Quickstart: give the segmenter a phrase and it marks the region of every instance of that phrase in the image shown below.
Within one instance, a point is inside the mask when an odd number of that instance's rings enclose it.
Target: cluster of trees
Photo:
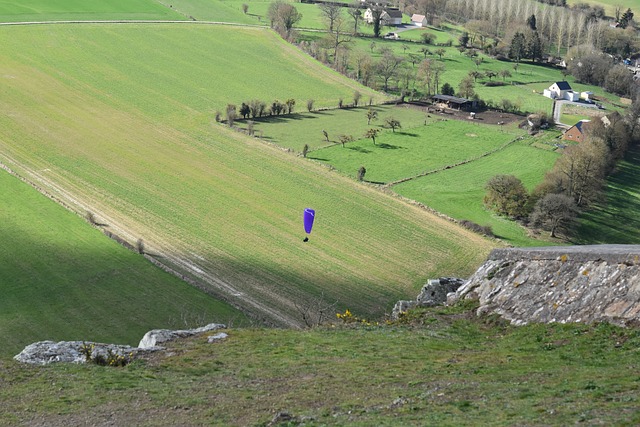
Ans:
[[[595,85],[603,87],[608,91],[623,96],[629,96],[633,93],[635,85],[632,75],[625,65],[621,64],[617,64],[607,55],[593,50],[588,47],[582,50],[578,49],[574,49],[570,52],[571,58],[567,63],[567,69],[575,78],[577,82]]]
[[[598,119],[592,121],[585,129],[585,140],[579,144],[568,146],[541,183],[529,194],[519,179],[510,175],[496,175],[486,185],[487,192],[484,200],[485,206],[499,214],[522,220],[526,223],[549,230],[554,238],[558,229],[568,227],[582,209],[586,209],[599,199],[606,176],[612,171],[615,165],[624,155],[637,126],[638,113],[632,111],[626,118],[616,114],[608,116],[606,122]]]

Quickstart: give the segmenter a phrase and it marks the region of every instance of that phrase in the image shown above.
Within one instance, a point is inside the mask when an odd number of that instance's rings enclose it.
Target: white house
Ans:
[[[568,82],[564,81],[553,83],[548,89],[544,89],[543,96],[553,99],[561,99],[572,101],[578,101],[581,95],[577,92],[574,92]]]
[[[426,16],[418,14],[413,14],[411,18],[411,21],[413,25],[420,27],[426,26],[427,24]]]
[[[402,24],[402,20],[403,16],[401,11],[396,8],[387,8],[382,12],[380,20],[382,25],[387,26],[398,26]],[[364,14],[364,19],[368,24],[372,24],[374,20],[371,8],[368,8]]]

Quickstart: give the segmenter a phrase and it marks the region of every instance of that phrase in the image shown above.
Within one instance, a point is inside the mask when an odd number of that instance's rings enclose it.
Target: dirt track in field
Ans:
[[[203,259],[194,254],[193,259],[176,254],[187,254],[189,249],[182,241],[167,238],[152,228],[146,228],[142,231],[131,227],[132,221],[118,212],[99,208],[100,204],[98,200],[91,200],[82,189],[82,185],[69,182],[62,176],[47,168],[41,170],[19,163],[5,152],[0,151],[0,158],[4,159],[20,169],[19,173],[0,161],[0,167],[29,184],[43,194],[73,212],[83,217],[88,212],[94,213],[101,225],[133,246],[137,240],[137,236],[144,235],[146,257],[156,265],[197,287],[216,298],[224,301],[239,309],[262,324],[281,327],[300,327],[303,323],[295,317],[271,308],[252,296],[216,276],[215,272],[203,264]],[[276,300],[283,298],[278,295],[270,294]]]

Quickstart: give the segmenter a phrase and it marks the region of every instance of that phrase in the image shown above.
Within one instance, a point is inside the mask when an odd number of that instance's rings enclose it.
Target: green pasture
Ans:
[[[139,109],[155,118],[165,120],[187,120],[190,127],[197,117],[199,127],[208,127],[216,111],[224,112],[226,104],[236,104],[253,99],[261,99],[269,104],[275,99],[285,100],[291,98],[297,101],[297,109],[304,108],[307,99],[314,98],[317,107],[336,106],[339,98],[350,99],[356,89],[366,98],[373,95],[380,101],[385,99],[379,94],[352,81],[312,59],[278,37],[275,33],[265,29],[189,24],[180,25],[166,24],[117,26],[105,24],[80,27],[72,25],[59,25],[55,29],[38,27],[2,28],[7,40],[0,53],[11,57],[12,62],[17,62],[58,78],[67,85],[91,82],[87,95],[94,95],[113,106],[125,109]],[[78,62],[86,65],[78,68]]]
[[[606,323],[511,326],[493,316],[477,316],[473,306],[465,310],[438,307],[409,313],[403,325],[325,327],[302,331],[275,329],[227,329],[228,338],[214,345],[207,343],[207,334],[167,344],[169,354],[158,354],[120,368],[70,364],[30,366],[0,359],[0,426],[30,425],[34,419],[46,419],[49,425],[76,425],[80,419],[91,425],[195,425],[248,426],[269,425],[277,412],[285,412],[293,418],[278,425],[356,426],[501,426],[636,425],[640,423],[637,364],[640,335],[636,328],[619,328]]]
[[[499,132],[497,126],[488,126],[454,120],[432,122],[424,126],[393,131],[387,130],[377,136],[375,146],[371,139],[364,139],[361,134],[359,140],[346,144],[344,148],[340,144],[311,152],[308,157],[322,161],[353,177],[362,165],[367,169],[365,179],[372,182],[386,183],[414,176],[474,158],[496,149],[516,137],[512,132]]]
[[[620,0],[622,1],[614,0],[567,0],[567,4],[572,5],[579,3],[587,3],[591,5],[595,5],[604,6],[606,15],[611,17],[615,17],[615,8],[619,6],[621,9],[621,14],[625,12],[627,8],[631,8],[634,13],[640,10],[640,0]]]
[[[89,20],[181,20],[185,17],[154,0],[112,0],[108,1],[102,0],[0,0],[0,22],[44,21]]]
[[[632,146],[627,154],[626,158],[617,165],[615,173],[608,178],[604,189],[604,194],[601,200],[596,203],[593,208],[582,214],[576,232],[578,239],[576,243],[583,244],[640,244],[640,219],[638,215],[640,211],[640,147]]]
[[[203,26],[64,26],[1,28],[7,40],[0,48],[3,73],[0,83],[0,157],[20,174],[44,174],[40,184],[56,193],[58,186],[109,223],[145,240],[148,250],[175,266],[196,265],[189,271],[212,275],[220,283],[230,284],[237,304],[249,297],[291,319],[301,320],[292,301],[302,302],[320,298],[374,317],[389,311],[396,299],[412,297],[427,278],[448,274],[464,276],[472,272],[493,246],[490,242],[390,196],[214,122],[212,113],[230,102],[295,98],[299,105],[314,97],[318,106],[335,105],[339,97],[349,98],[357,88],[366,97],[379,95],[314,62],[267,30]],[[302,210],[310,206],[318,211],[310,243],[303,243]]]
[[[0,234],[2,241],[0,249],[0,338],[3,344],[0,350],[0,356],[14,356],[26,345],[43,340],[88,340],[136,345],[148,330],[160,328],[182,328],[214,322],[224,323],[247,324],[246,320],[240,312],[155,267],[141,256],[124,248],[87,224],[87,222],[40,194],[36,190],[0,169]]]
[[[507,174],[514,175],[521,179],[528,190],[532,189],[542,180],[544,173],[552,167],[558,156],[556,152],[535,147],[531,138],[521,142],[517,142],[498,152],[470,163],[409,181],[393,187],[394,191],[404,196],[417,201],[459,220],[469,220],[482,225],[490,225],[497,236],[516,246],[529,246],[545,243],[528,237],[524,228],[512,221],[495,215],[483,207],[483,198],[486,193],[485,186],[488,180],[498,174]]]
[[[306,112],[306,106],[300,105],[297,109],[302,111],[296,114],[253,119],[256,132],[265,140],[296,151],[301,152],[305,144],[312,150],[333,145],[339,143],[339,135],[350,135],[359,140],[369,128],[375,127],[379,128],[383,126],[386,118],[393,117],[400,121],[404,129],[423,125],[427,119],[426,114],[421,110],[404,105],[376,105],[354,108],[332,109],[321,111]],[[367,124],[367,113],[370,108],[377,113],[378,119]],[[353,98],[344,98],[345,104],[353,102]],[[246,127],[246,120],[238,122],[240,127]],[[360,105],[368,103],[369,99],[360,99]],[[323,130],[327,132],[329,138],[329,142],[324,138]],[[374,103],[381,98],[379,97],[374,98]]]

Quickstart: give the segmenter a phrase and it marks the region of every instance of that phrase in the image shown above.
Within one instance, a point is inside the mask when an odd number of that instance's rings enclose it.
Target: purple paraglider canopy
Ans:
[[[303,219],[304,221],[304,227],[306,234],[310,234],[312,229],[315,216],[315,210],[314,210],[310,208],[305,208],[304,213]]]

